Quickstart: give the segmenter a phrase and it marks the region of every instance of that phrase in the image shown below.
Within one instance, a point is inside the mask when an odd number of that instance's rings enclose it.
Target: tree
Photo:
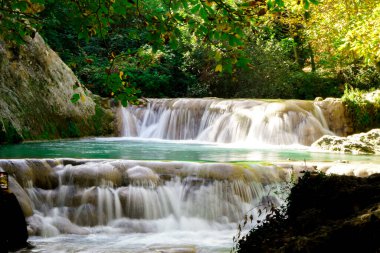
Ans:
[[[265,12],[275,13],[284,10],[284,0],[244,0],[240,1],[228,0],[99,0],[0,0],[0,31],[3,39],[22,44],[24,36],[33,34],[42,29],[43,20],[40,14],[46,5],[58,2],[70,11],[70,24],[80,39],[87,41],[92,37],[96,36],[102,39],[118,24],[133,22],[135,26],[143,28],[147,43],[155,50],[165,47],[177,48],[180,42],[181,35],[185,32],[191,35],[195,43],[209,45],[213,50],[216,65],[215,71],[219,72],[223,71],[232,73],[235,66],[245,66],[248,62],[244,53],[244,49],[246,37],[245,32],[251,29]],[[125,51],[120,54],[110,51],[108,55],[110,65],[106,73],[105,82],[115,96],[125,104],[129,100],[136,100],[138,90],[130,84],[126,75],[114,67],[114,63],[120,58],[137,53],[132,51]],[[303,3],[304,8],[308,8],[311,2],[316,4],[316,0],[304,0],[298,3]],[[138,29],[133,29],[127,36],[134,36],[138,33]],[[78,101],[80,97],[77,93],[73,98],[73,102]]]
[[[374,66],[379,65],[380,63],[380,1],[376,0],[345,0],[341,1],[325,0],[318,5],[312,6],[309,12],[310,17],[307,22],[308,35],[314,48],[318,49],[315,53],[320,63],[328,67],[342,66],[353,63],[361,63]]]

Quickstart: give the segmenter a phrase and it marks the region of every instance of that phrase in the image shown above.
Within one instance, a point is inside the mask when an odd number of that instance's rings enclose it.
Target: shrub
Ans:
[[[356,89],[365,90],[376,89],[380,88],[380,72],[374,67],[367,66],[363,67],[359,65],[349,65],[339,70],[338,77],[341,83],[349,84],[352,88]]]
[[[346,105],[354,126],[354,131],[359,132],[365,132],[373,128],[380,127],[380,95],[375,96],[373,100],[367,100],[365,92],[358,89],[346,88],[345,92],[342,98],[343,101]]]

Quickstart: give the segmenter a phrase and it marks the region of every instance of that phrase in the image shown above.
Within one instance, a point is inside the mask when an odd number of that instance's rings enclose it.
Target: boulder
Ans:
[[[362,133],[353,135],[346,137],[340,137],[336,136],[326,135],[322,137],[312,144],[312,147],[322,150],[338,152],[344,153],[361,154],[375,154],[380,153],[380,129],[374,129],[366,133]]]
[[[104,134],[110,134],[113,129],[108,129],[108,125],[112,120],[101,106],[97,105],[88,93],[80,84],[78,79],[67,65],[61,59],[44,41],[37,32],[34,37],[24,37],[25,45],[15,45],[4,41],[0,34],[0,142],[16,142],[20,140],[75,137],[98,134],[104,125]],[[74,93],[81,94],[81,100],[72,104],[71,99]]]

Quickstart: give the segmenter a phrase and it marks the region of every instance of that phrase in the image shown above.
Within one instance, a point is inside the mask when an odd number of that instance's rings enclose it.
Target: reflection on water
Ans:
[[[78,158],[126,159],[133,160],[165,160],[188,161],[209,161],[220,162],[243,161],[280,161],[291,160],[324,161],[348,160],[353,161],[380,162],[380,156],[368,155],[348,155],[336,153],[318,152],[311,152],[307,146],[258,146],[250,147],[236,144],[232,145],[187,141],[169,141],[133,138],[96,138],[92,139],[69,140],[42,142],[34,142],[12,145],[6,145],[0,146],[0,158],[61,158],[65,157]]]

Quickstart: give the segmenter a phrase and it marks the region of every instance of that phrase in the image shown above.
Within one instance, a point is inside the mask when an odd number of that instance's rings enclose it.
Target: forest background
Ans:
[[[179,0],[60,0],[0,0],[0,31],[3,38],[17,45],[22,44],[24,35],[32,35],[38,31],[81,80],[73,86],[83,86],[93,93],[106,97],[114,97],[125,105],[128,101],[133,103],[138,97],[191,97],[254,98],[313,99],[317,97],[340,97],[345,93],[346,99],[357,99],[360,92],[378,89],[380,84],[380,1],[366,0],[285,0],[243,0],[239,1]],[[77,94],[71,100],[76,103],[87,94]]]

